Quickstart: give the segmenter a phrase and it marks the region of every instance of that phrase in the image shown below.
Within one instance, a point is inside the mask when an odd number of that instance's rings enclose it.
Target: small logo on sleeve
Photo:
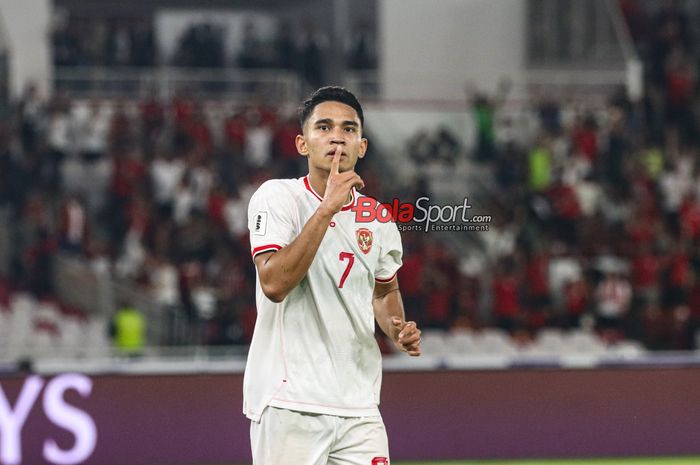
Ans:
[[[356,230],[356,237],[358,245],[360,249],[364,254],[368,254],[372,248],[373,240],[373,235],[372,231],[366,228],[360,228]]]
[[[255,221],[254,225],[253,234],[259,236],[263,236],[266,234],[267,218],[267,212],[261,211],[255,215],[254,221]]]
[[[389,461],[387,457],[374,457],[372,460],[371,465],[389,465]]]

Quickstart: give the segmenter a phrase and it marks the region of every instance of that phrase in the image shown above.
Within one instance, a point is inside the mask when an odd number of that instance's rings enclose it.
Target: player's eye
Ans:
[[[352,133],[356,132],[356,128],[351,126],[347,127],[345,129],[346,132]]]
[[[326,131],[329,130],[329,126],[327,125],[322,125],[318,126],[318,129],[322,131]]]

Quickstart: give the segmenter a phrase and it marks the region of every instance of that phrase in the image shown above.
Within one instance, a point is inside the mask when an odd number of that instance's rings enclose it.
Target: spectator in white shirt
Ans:
[[[270,161],[273,135],[272,129],[263,124],[260,114],[256,112],[251,117],[250,125],[248,129],[245,143],[244,152],[247,163],[254,167],[259,167],[267,165]]]
[[[186,169],[185,163],[180,159],[175,157],[172,153],[159,153],[151,166],[151,178],[153,185],[153,192],[158,211],[159,217],[163,219],[171,218],[175,194]]]
[[[63,164],[71,149],[72,132],[71,127],[71,121],[68,111],[67,105],[57,100],[53,104],[50,113],[48,123],[48,150],[46,154],[45,174],[45,178],[48,183],[49,188],[56,192],[62,184],[62,174]]]
[[[615,330],[619,331],[623,330],[623,325],[624,319],[629,310],[632,296],[632,289],[630,283],[622,274],[615,272],[609,272],[598,285],[595,290],[594,295],[596,306],[596,314],[598,328],[604,330]]]
[[[83,162],[89,164],[100,160],[105,154],[110,127],[110,116],[108,110],[102,107],[99,101],[91,100],[88,107],[74,113],[74,124],[76,131],[76,137],[77,149]]]

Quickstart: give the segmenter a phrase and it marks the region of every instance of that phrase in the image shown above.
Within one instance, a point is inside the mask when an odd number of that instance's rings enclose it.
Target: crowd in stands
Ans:
[[[512,127],[517,126],[500,97],[474,96],[472,105],[476,136],[473,158],[490,167],[496,179],[489,210],[498,221],[484,237],[484,245],[490,259],[489,280],[479,279],[479,292],[489,294],[493,323],[511,332],[532,332],[544,326],[593,327],[611,341],[624,337],[640,339],[651,349],[685,349],[695,347],[700,320],[700,168],[698,161],[698,101],[697,64],[688,19],[676,2],[666,2],[649,20],[657,26],[639,29],[649,32],[642,37],[634,35],[645,62],[645,96],[641,102],[628,101],[623,89],[611,96],[604,108],[590,108],[583,104],[567,104],[544,97],[532,102],[527,114],[536,120],[533,131],[518,134]],[[639,7],[642,2],[622,2],[629,7]]]
[[[649,115],[640,114],[640,108],[618,95],[605,109],[585,114],[550,101],[527,110],[539,121],[534,137],[510,137],[510,121],[493,108],[492,134],[483,134],[470,156],[493,171],[495,182],[489,209],[495,220],[490,232],[483,234],[483,246],[490,259],[486,268],[466,270],[460,256],[433,235],[404,232],[405,259],[399,278],[408,316],[426,328],[450,329],[498,326],[526,343],[543,327],[593,327],[612,340],[633,336],[658,349],[691,348],[700,316],[700,207],[694,146],[669,123],[658,139],[647,137]],[[255,321],[254,276],[247,235],[247,200],[259,184],[272,177],[292,177],[304,174],[304,162],[292,144],[299,125],[293,112],[259,103],[243,103],[227,109],[215,120],[204,103],[181,95],[168,103],[153,99],[127,104],[93,101],[78,104],[58,95],[46,103],[31,88],[16,108],[15,120],[6,122],[0,132],[0,204],[10,212],[13,232],[10,271],[4,278],[14,290],[27,290],[40,299],[56,298],[51,267],[57,253],[80,257],[140,289],[167,312],[178,313],[199,329],[196,344],[246,344]],[[435,134],[417,133],[410,141],[410,156],[418,167],[434,154],[433,160],[450,165],[464,154],[456,137],[443,128]],[[379,175],[369,156],[359,166],[369,190],[381,198],[392,198],[391,181]]]
[[[432,235],[404,233],[405,260],[398,276],[408,316],[424,328],[453,329],[498,326],[525,343],[544,327],[593,328],[610,341],[634,337],[653,349],[684,349],[696,347],[695,334],[700,326],[700,188],[697,66],[687,18],[670,3],[656,15],[654,33],[636,38],[645,58],[645,96],[641,102],[630,102],[623,91],[611,95],[605,108],[590,108],[544,98],[533,101],[525,111],[537,123],[526,131],[511,117],[505,100],[477,94],[472,103],[477,140],[467,156],[492,171],[494,178],[488,211],[495,219],[488,233],[479,233],[488,261],[485,267],[470,270],[453,250]],[[0,126],[0,206],[10,213],[13,235],[9,271],[4,280],[12,289],[29,291],[39,298],[55,298],[51,269],[57,252],[81,257],[144,290],[162,307],[183,315],[201,330],[195,342],[207,344],[247,344],[255,321],[254,274],[247,236],[247,203],[253,191],[267,178],[302,176],[305,167],[292,142],[299,127],[293,112],[258,102],[239,102],[215,120],[205,103],[181,94],[168,103],[154,99],[127,103],[94,101],[80,106],[59,94],[47,102],[31,87],[17,105],[12,119]],[[443,129],[435,135],[420,132],[410,139],[407,153],[417,166],[434,159],[451,166],[464,154],[457,137]],[[358,166],[369,191],[381,198],[392,198],[391,183],[372,166],[370,155]],[[249,60],[274,54],[237,57],[239,66],[259,66]],[[427,188],[419,183],[416,196]]]
[[[247,344],[255,321],[254,270],[248,243],[247,206],[250,196],[263,181],[275,177],[296,177],[305,173],[305,159],[299,156],[293,141],[300,128],[295,110],[248,102],[210,109],[201,101],[181,95],[166,103],[153,98],[138,102],[91,101],[83,102],[71,101],[59,93],[46,102],[32,86],[16,106],[13,120],[3,122],[0,132],[0,208],[9,220],[11,248],[0,287],[29,292],[39,300],[54,300],[57,296],[53,275],[57,254],[77,257],[148,294],[155,305],[186,320],[198,330],[195,338],[176,342],[212,344]],[[377,183],[369,165],[364,169],[367,184]]]
[[[288,121],[265,107],[243,106],[230,114],[218,127],[211,127],[198,103],[182,97],[166,105],[153,99],[128,106],[92,102],[80,107],[58,95],[46,103],[31,89],[17,107],[16,120],[6,124],[2,133],[0,202],[10,210],[14,233],[8,280],[14,288],[27,290],[39,298],[55,298],[51,262],[56,253],[72,254],[96,263],[105,263],[112,274],[142,287],[158,304],[184,313],[192,321],[214,321],[200,342],[208,343],[244,342],[252,327],[244,332],[238,325],[254,320],[253,274],[247,244],[247,199],[262,180],[294,168],[282,163],[289,148],[279,142],[288,129]]]

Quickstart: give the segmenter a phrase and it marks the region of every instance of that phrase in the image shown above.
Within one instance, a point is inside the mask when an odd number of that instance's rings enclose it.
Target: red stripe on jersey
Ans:
[[[307,176],[306,175],[303,179],[306,189],[312,193],[319,201],[323,201],[322,197],[319,196],[311,186]]]
[[[303,178],[304,184],[307,190],[313,194],[321,202],[323,199],[313,188],[310,184],[309,179],[308,181],[308,175]],[[355,203],[356,198],[355,193],[355,188],[353,187],[351,191],[351,198],[350,202],[341,208],[341,211],[346,211],[352,208]]]
[[[268,244],[270,245],[265,245],[257,247],[255,247],[252,251],[252,253],[253,259],[257,254],[270,251],[277,251],[281,249],[283,247],[275,244]]]
[[[381,283],[388,283],[394,280],[396,276],[397,273],[394,273],[391,277],[387,278],[375,278],[375,281]]]

